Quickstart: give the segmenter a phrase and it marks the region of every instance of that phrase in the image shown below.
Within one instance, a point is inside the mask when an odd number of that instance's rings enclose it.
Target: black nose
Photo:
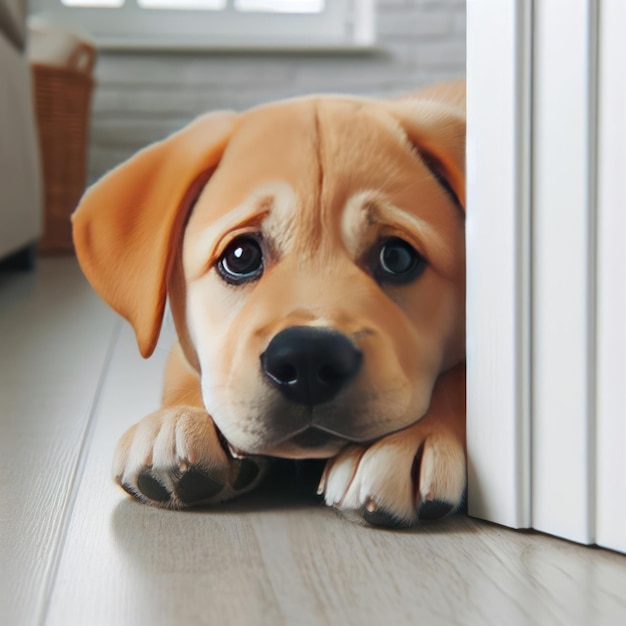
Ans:
[[[299,404],[314,405],[331,400],[349,381],[359,369],[362,359],[362,353],[341,333],[326,329],[294,326],[279,332],[271,341],[266,350],[261,356],[261,365],[264,373],[286,398]]]

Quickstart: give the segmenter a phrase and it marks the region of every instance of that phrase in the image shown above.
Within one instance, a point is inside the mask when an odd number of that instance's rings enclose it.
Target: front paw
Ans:
[[[350,446],[328,462],[320,483],[319,493],[323,493],[326,504],[334,507],[351,517],[357,516],[371,525],[393,527],[405,527],[414,525],[422,520],[434,520],[458,509],[462,501],[466,482],[466,466],[463,445],[449,432],[419,423],[403,431],[389,436],[368,447]]]
[[[261,481],[268,467],[268,460],[261,457],[236,458],[227,451],[228,446],[221,442],[212,420],[206,412],[192,407],[177,407],[157,411],[149,415],[128,430],[119,441],[115,454],[113,466],[114,479],[128,493],[139,500],[157,506],[176,509],[220,502],[250,491]]]

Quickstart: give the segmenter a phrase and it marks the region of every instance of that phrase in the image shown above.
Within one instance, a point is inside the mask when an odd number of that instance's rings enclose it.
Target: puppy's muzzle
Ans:
[[[273,386],[279,390],[286,399],[301,405],[312,406],[330,401],[344,388],[357,373],[363,360],[363,355],[346,336],[337,331],[318,328],[294,326],[279,332],[271,341],[261,356],[262,371]]]

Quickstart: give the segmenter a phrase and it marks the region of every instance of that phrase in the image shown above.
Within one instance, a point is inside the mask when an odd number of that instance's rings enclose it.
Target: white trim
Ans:
[[[622,0],[603,0],[600,17],[600,56],[601,66],[600,81],[598,187],[598,309],[597,432],[597,544],[626,552],[626,288],[624,282],[624,271],[626,267],[626,246],[623,241],[626,230],[626,209],[623,198],[626,169],[626,78],[623,65],[626,58],[626,38],[623,33],[626,22],[626,2]]]
[[[584,543],[594,542],[595,494],[594,384],[595,378],[595,168],[596,29],[595,0],[543,0],[535,4],[534,35],[533,238],[533,326],[532,519],[534,528]]]
[[[530,69],[530,4],[524,0],[469,0],[467,10],[467,77],[468,89],[467,112],[468,125],[467,152],[467,345],[467,415],[469,510],[471,515],[513,527],[528,527],[530,522],[529,495],[529,395],[528,382],[529,360],[529,237]]]
[[[37,19],[71,30],[88,33],[100,49],[161,49],[246,50],[315,50],[350,51],[371,49],[375,44],[374,0],[328,0],[322,13],[277,13],[237,12],[230,4],[225,10],[176,10],[142,9],[135,0],[127,0],[122,7],[72,7],[63,5],[60,0],[36,0],[38,8]]]

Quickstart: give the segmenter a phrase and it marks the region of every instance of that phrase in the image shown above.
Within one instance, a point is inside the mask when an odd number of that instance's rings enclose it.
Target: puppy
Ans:
[[[145,149],[112,171],[87,191],[72,219],[78,261],[95,290],[133,326],[142,356],[149,357],[155,347],[168,298],[178,338],[167,365],[162,407],[124,433],[115,452],[114,479],[135,498],[160,507],[181,508],[219,502],[255,489],[264,476],[272,457],[328,459],[319,488],[327,504],[379,525],[411,525],[422,519],[438,518],[459,506],[465,489],[465,346],[464,163],[465,141],[464,84],[439,85],[410,97],[389,101],[341,96],[306,97],[260,106],[244,113],[216,112],[198,118],[183,130]]]

